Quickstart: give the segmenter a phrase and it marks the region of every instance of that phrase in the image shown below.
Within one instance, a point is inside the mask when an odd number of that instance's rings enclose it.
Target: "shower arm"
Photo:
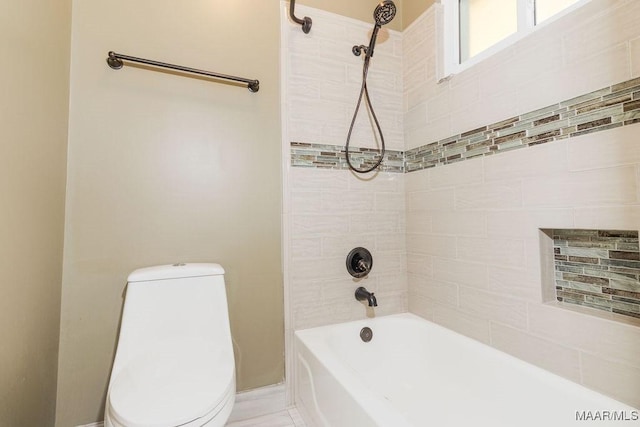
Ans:
[[[302,19],[297,18],[295,15],[295,0],[290,0],[290,6],[289,13],[291,20],[298,24],[302,25],[302,30],[305,34],[309,34],[312,24],[312,19],[306,16]]]

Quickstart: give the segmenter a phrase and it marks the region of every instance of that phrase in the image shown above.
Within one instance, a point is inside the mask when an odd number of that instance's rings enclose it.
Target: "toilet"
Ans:
[[[235,401],[235,365],[230,330],[223,268],[217,264],[194,263],[159,266],[139,269],[129,274],[118,344],[108,389],[105,412],[105,427],[221,427],[225,425]]]

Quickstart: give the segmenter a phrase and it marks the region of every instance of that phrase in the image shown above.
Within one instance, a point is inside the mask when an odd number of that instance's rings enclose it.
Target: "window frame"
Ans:
[[[580,0],[538,24],[535,23],[535,0],[513,0],[518,2],[517,13],[517,31],[481,52],[463,62],[460,61],[460,19],[459,0],[440,0],[443,8],[441,28],[444,32],[442,53],[444,66],[440,71],[439,81],[445,80],[492,56],[498,52],[514,44],[521,39],[541,28],[568,14],[590,2],[592,0]]]

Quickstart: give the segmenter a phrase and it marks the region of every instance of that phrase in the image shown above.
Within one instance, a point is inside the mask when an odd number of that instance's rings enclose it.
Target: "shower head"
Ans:
[[[396,7],[393,1],[389,0],[383,0],[375,9],[373,15],[375,23],[375,27],[374,27],[369,45],[366,51],[366,58],[372,57],[375,45],[378,32],[381,26],[388,24],[395,17],[396,11]]]
[[[375,9],[373,15],[376,25],[380,26],[385,25],[392,21],[396,14],[396,7],[393,1],[389,0],[385,0],[380,3]]]

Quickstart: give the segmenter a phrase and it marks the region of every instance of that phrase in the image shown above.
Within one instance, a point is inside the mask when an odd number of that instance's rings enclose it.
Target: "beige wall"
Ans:
[[[0,222],[0,272],[2,279],[0,286],[0,338],[0,426],[52,426],[55,410],[64,212],[64,198],[69,82],[68,78],[71,1],[44,2],[31,0],[18,1],[0,0],[0,43],[3,59],[0,71],[0,121],[2,154],[0,158],[0,191],[1,197]]]
[[[403,0],[402,5],[402,21],[403,29],[406,28],[414,21],[434,4],[439,0]]]
[[[320,9],[340,15],[360,20],[366,22],[373,22],[373,13],[376,7],[381,1],[379,0],[351,0],[347,1],[341,0],[300,0],[295,4],[301,4],[315,8]],[[398,14],[387,26],[389,29],[402,30],[403,8],[402,10],[403,3],[409,0],[395,0],[394,2],[398,9]],[[301,19],[305,16],[296,12],[296,16]],[[313,16],[309,16],[311,17],[313,21]]]
[[[299,0],[297,3],[324,10],[337,14],[367,22],[373,22],[372,13],[381,0],[352,0],[346,1],[342,0],[338,1],[334,0]],[[397,30],[401,30],[408,27],[411,23],[425,11],[434,4],[438,0],[393,0],[398,9],[398,14],[388,26],[389,29]],[[296,16],[301,19],[306,16],[296,12]]]
[[[238,370],[237,384],[239,391],[283,381],[283,301],[280,232],[281,191],[280,176],[279,2],[203,0],[79,0],[74,2],[73,19],[69,157],[57,414],[56,426],[69,427],[103,419],[104,400],[115,349],[126,276],[135,268],[178,261],[217,262],[225,267],[231,320]],[[260,92],[253,94],[244,88],[130,67],[115,72],[104,63],[108,50],[261,80]]]

